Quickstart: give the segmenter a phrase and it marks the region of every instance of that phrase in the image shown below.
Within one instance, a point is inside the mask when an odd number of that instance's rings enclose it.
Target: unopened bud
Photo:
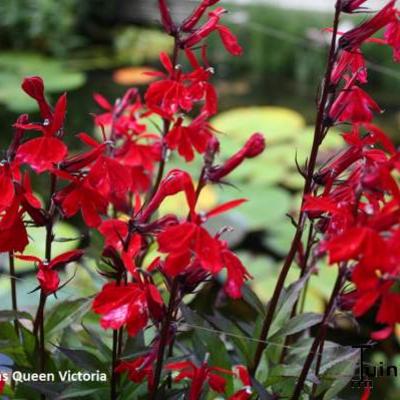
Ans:
[[[242,149],[228,159],[223,165],[214,167],[209,170],[207,175],[208,179],[214,182],[217,182],[224,177],[230,173],[240,165],[245,159],[249,158],[253,158],[257,156],[263,152],[265,148],[265,140],[262,134],[258,133],[254,133],[248,140]]]

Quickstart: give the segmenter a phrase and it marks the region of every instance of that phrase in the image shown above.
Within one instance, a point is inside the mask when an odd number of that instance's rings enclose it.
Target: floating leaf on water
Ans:
[[[245,185],[245,193],[235,188],[227,187],[223,187],[220,191],[221,197],[221,201],[226,201],[235,198],[247,198],[250,200],[242,205],[236,210],[245,217],[249,225],[250,229],[254,230],[261,229],[266,229],[280,222],[285,218],[285,214],[291,210],[292,196],[288,191],[277,187],[267,187],[252,185]]]
[[[299,135],[304,130],[305,124],[304,118],[297,112],[289,109],[278,107],[262,106],[258,107],[254,106],[250,107],[236,108],[222,113],[211,120],[211,125],[220,131],[226,133],[226,138],[230,138],[242,142],[248,138],[253,132],[261,132],[265,135],[267,146],[276,143],[281,143],[291,139]]]
[[[27,76],[39,75],[43,78],[47,92],[60,92],[75,89],[83,85],[85,81],[85,75],[81,72],[68,69],[61,61],[34,53],[4,52],[0,55],[0,102],[4,103],[11,110],[16,112],[31,111],[37,111],[36,103],[25,94],[20,87],[23,78]]]

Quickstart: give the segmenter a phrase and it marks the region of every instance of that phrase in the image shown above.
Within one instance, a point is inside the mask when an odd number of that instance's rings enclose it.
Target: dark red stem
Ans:
[[[178,292],[178,282],[175,278],[172,283],[171,291],[166,315],[164,318],[162,325],[159,339],[157,359],[151,393],[150,392],[149,400],[155,400],[160,382],[164,359],[164,355],[166,347],[170,338],[170,328],[173,318],[176,303],[176,299]]]
[[[325,312],[320,326],[317,335],[314,340],[310,350],[307,357],[305,361],[294,391],[291,400],[297,400],[300,398],[305,382],[314,359],[318,349],[321,345],[325,338],[327,329],[329,324],[330,318],[335,307],[336,301],[340,292],[342,288],[344,278],[346,275],[346,266],[339,266],[339,271],[338,276],[327,307]]]
[[[325,119],[326,113],[326,108],[332,88],[330,83],[332,72],[336,58],[336,42],[338,31],[339,20],[341,9],[341,0],[337,0],[332,37],[328,58],[327,67],[323,83],[323,87],[318,109],[315,126],[314,137],[308,165],[303,192],[303,202],[306,195],[312,191],[313,177],[320,145],[324,137],[326,127],[327,127]],[[256,350],[252,364],[249,367],[250,374],[254,376],[260,362],[263,352],[266,347],[266,341],[279,299],[281,293],[287,276],[297,252],[302,238],[305,222],[305,213],[300,211],[298,219],[296,231],[292,241],[290,249],[281,271],[262,326],[261,333],[259,337],[259,343]]]

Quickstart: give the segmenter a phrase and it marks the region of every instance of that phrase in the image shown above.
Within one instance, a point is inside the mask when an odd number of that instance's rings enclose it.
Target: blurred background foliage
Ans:
[[[212,187],[204,191],[200,204],[204,210],[233,197],[244,197],[251,200],[233,212],[214,220],[210,229],[215,231],[225,224],[236,228],[229,236],[231,244],[236,249],[254,277],[253,287],[263,302],[270,298],[278,272],[290,243],[294,228],[287,215],[298,208],[303,181],[294,164],[296,155],[300,164],[305,162],[312,139],[316,92],[325,62],[327,36],[321,29],[330,26],[331,14],[275,8],[265,4],[232,4],[222,1],[222,5],[232,10],[226,19],[245,48],[245,56],[233,59],[223,51],[217,38],[212,38],[209,47],[209,59],[216,67],[215,83],[220,94],[220,113],[211,122],[220,133],[222,161],[242,146],[249,134],[255,131],[265,132],[267,149],[264,155],[245,164],[232,175],[232,186]],[[75,150],[80,145],[73,135],[82,131],[93,132],[91,113],[99,111],[92,100],[92,92],[100,92],[111,100],[117,98],[130,86],[137,86],[143,91],[148,81],[142,71],[159,68],[158,56],[160,51],[169,51],[171,40],[159,30],[156,0],[0,0],[0,118],[2,133],[0,140],[2,149],[11,140],[12,124],[20,112],[31,112],[34,120],[37,115],[35,104],[20,91],[21,78],[27,75],[40,75],[44,78],[49,95],[53,99],[63,91],[68,91],[67,139]],[[388,50],[376,45],[369,45],[365,52],[370,64],[370,84],[367,89],[386,111],[378,121],[398,143],[400,73],[395,68]],[[92,294],[102,285],[93,261],[86,259],[78,269],[65,273],[64,282],[76,274],[76,279],[60,291],[60,298],[67,299]],[[335,276],[334,270],[319,265],[317,276],[313,277],[305,307],[307,311],[320,312],[324,307]],[[94,244],[94,255],[99,237],[81,237],[77,228],[81,224],[78,220],[57,225],[56,233],[60,240],[55,250],[56,254],[90,241]],[[36,287],[32,267],[21,262],[17,267],[20,281],[19,291],[23,297],[21,304],[28,309],[37,302],[29,292]],[[350,321],[337,321],[341,340],[359,343],[367,340],[370,320],[367,315],[358,332]],[[341,133],[332,131],[325,142],[320,159],[321,164],[342,146]],[[376,398],[399,399],[399,380],[393,380],[374,391]],[[32,230],[29,254],[40,255],[44,233]],[[198,175],[200,158],[187,165],[172,155],[169,166],[183,168]],[[163,204],[163,210],[185,214],[183,199],[176,197]],[[395,341],[382,345],[376,356],[395,356],[399,345]],[[9,303],[8,280],[0,276],[0,302],[4,305]],[[185,6],[174,6],[177,18],[189,12],[194,2],[170,1]],[[0,272],[7,269],[6,257],[0,256]],[[349,26],[358,20],[344,18],[343,24]],[[294,281],[299,275],[294,269],[290,280]],[[77,238],[71,242],[63,242],[63,238]]]

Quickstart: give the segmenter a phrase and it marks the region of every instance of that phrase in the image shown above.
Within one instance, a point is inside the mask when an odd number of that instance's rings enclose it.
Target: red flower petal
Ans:
[[[52,169],[54,164],[61,162],[66,156],[68,151],[66,145],[58,138],[45,136],[38,138],[32,139],[21,145],[18,149],[16,156],[17,161],[28,164],[37,172],[40,173]]]

